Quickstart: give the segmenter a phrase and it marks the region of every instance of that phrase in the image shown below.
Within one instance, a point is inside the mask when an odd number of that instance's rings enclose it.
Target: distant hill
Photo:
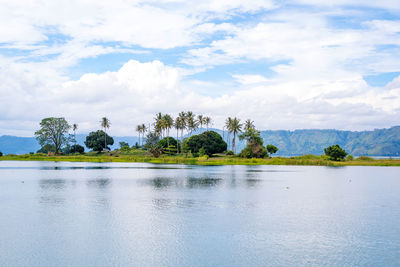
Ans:
[[[334,144],[338,144],[346,150],[347,152],[356,156],[364,155],[375,156],[400,156],[400,126],[396,126],[388,129],[376,129],[372,131],[360,131],[322,130],[302,130],[288,131],[284,130],[268,131],[262,131],[261,135],[265,144],[275,144],[279,149],[277,155],[286,156],[308,154],[323,154],[324,148]],[[31,152],[35,152],[40,148],[34,137],[0,136],[0,151],[6,154],[22,154]],[[112,148],[118,148],[121,141],[128,142],[131,146],[138,142],[138,137],[127,136],[123,137],[114,137],[115,144]],[[77,136],[77,142],[82,145],[86,137],[85,133]],[[245,141],[241,142],[237,141],[237,152],[245,147]],[[227,133],[217,129],[211,129],[219,133],[224,136],[226,141]],[[204,130],[197,130],[194,135],[200,132]],[[170,136],[175,136],[172,132]]]

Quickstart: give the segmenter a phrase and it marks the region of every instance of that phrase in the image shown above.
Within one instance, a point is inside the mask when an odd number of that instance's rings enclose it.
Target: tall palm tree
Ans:
[[[78,128],[78,124],[74,123],[72,127],[74,134],[74,140],[75,146],[77,142],[76,141],[76,132]]]
[[[242,126],[244,126],[240,123],[240,119],[239,119],[235,117],[232,121],[231,126],[231,132],[233,132],[233,139],[232,144],[233,152],[235,155],[236,151],[235,142],[236,134],[240,133],[242,130]]]
[[[162,120],[163,116],[161,112],[159,112],[159,114],[158,112],[154,118],[155,122],[154,123],[154,131],[158,136],[162,136],[162,129],[163,131],[162,122],[163,124]]]
[[[145,134],[146,133],[148,129],[144,123],[141,125],[142,139],[142,144],[140,145],[143,145],[144,138]]]
[[[106,135],[107,137],[106,130],[107,129],[109,129],[111,124],[109,119],[105,117],[103,117],[100,122],[101,123],[101,127],[104,128],[104,134],[105,132],[104,136],[105,146],[103,147],[107,148]]]
[[[201,130],[204,123],[205,125],[205,118],[204,116],[200,114],[200,115],[197,116],[197,121],[200,126],[200,128]]]
[[[140,124],[136,126],[136,132],[138,132],[139,136],[139,145],[140,145],[142,129],[142,124],[141,126]]]
[[[185,112],[180,112],[178,116],[180,118],[181,128],[180,127],[181,133],[181,143],[183,139],[183,131],[186,129],[187,125],[187,119],[186,121],[187,116]]]
[[[179,134],[179,130],[183,129],[184,125],[184,118],[182,119],[183,118],[179,116],[175,118],[174,126],[177,132],[176,134],[177,140],[176,138],[177,142],[177,153],[179,153],[179,140],[178,142]]]
[[[208,132],[209,125],[210,125],[212,120],[211,119],[211,118],[207,116],[207,117],[204,118],[204,121],[206,125],[207,130]]]
[[[225,126],[227,130],[228,134],[227,132],[227,141],[228,149],[229,151],[230,139],[230,133],[232,132],[231,128],[232,130],[232,123],[233,119],[230,117],[228,117],[225,122]]]
[[[252,121],[249,119],[247,119],[244,124],[244,130],[247,131],[250,129],[255,129],[254,121]]]
[[[191,136],[193,131],[195,131],[196,130],[198,125],[197,126],[197,121],[195,120],[195,116],[192,111],[188,111],[186,114],[186,123],[188,130],[190,133],[189,135]]]
[[[172,127],[173,127],[174,121],[172,117],[168,114],[165,114],[162,119],[163,123],[163,127],[166,131],[167,137],[167,145],[169,148],[169,132]]]

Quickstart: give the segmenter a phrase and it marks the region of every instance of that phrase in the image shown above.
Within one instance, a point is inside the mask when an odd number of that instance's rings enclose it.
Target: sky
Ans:
[[[69,123],[78,123],[81,134],[100,129],[100,119],[105,116],[111,120],[110,133],[114,135],[136,135],[135,126],[140,123],[150,123],[157,112],[168,113],[175,117],[182,110],[211,116],[215,128],[221,128],[228,116],[254,120],[257,128],[263,130],[325,129],[366,130],[400,125],[400,2],[396,0],[206,0],[202,1],[188,0],[58,0],[54,1],[36,0],[0,0],[0,135],[32,136],[44,117],[65,117]]]

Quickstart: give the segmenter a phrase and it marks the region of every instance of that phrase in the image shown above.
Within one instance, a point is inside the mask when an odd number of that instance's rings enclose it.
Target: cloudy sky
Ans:
[[[135,0],[55,0],[0,0],[0,135],[7,134],[31,137],[43,117],[63,116],[71,123],[79,123],[81,133],[98,129],[100,117],[107,116],[111,121],[111,135],[135,135],[134,128],[139,123],[151,121],[156,112],[175,114],[182,110],[189,110],[211,116],[215,127],[221,127],[226,116],[237,116],[242,119],[252,118],[259,129],[335,128],[339,129],[364,130],[400,125],[400,4],[398,0],[215,0]]]

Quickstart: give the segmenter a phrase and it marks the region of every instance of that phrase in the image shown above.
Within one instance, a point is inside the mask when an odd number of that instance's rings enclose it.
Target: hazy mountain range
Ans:
[[[349,153],[357,156],[361,155],[382,156],[400,156],[400,126],[385,129],[376,129],[372,131],[352,131],[330,130],[298,130],[290,131],[284,130],[262,131],[261,134],[265,144],[275,144],[279,149],[277,155],[287,156],[290,155],[313,154],[323,154],[323,148],[337,143]],[[0,136],[0,151],[6,154],[23,154],[31,152],[36,152],[40,147],[35,138],[31,137]],[[132,145],[139,141],[138,137],[130,136],[126,136],[120,137],[114,136],[115,145],[111,147],[114,149],[119,147],[119,142],[124,141]],[[79,134],[76,141],[82,146],[87,134]],[[244,141],[238,142],[237,147],[238,152],[246,146]],[[227,133],[217,129],[212,129],[223,135],[226,141]],[[174,136],[173,131],[171,131],[171,136]],[[197,130],[198,133],[203,130]]]

